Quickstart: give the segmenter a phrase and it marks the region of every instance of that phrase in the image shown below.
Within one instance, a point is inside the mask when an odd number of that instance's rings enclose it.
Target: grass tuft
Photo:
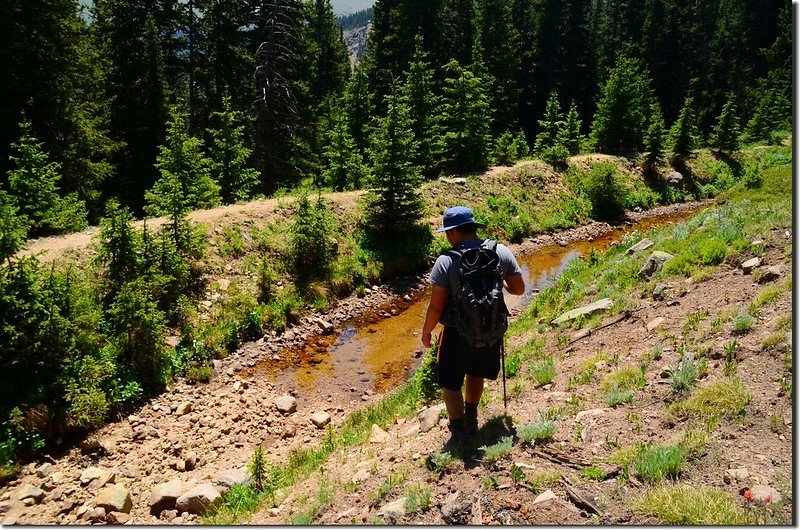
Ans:
[[[548,356],[533,363],[529,368],[529,375],[535,380],[538,385],[542,386],[550,383],[554,381],[556,376],[556,371],[554,358],[552,356]]]
[[[642,369],[638,367],[622,367],[608,376],[606,378],[601,385],[601,391],[606,392],[611,392],[612,390],[625,391],[636,389],[643,389],[646,385],[646,380]]]
[[[483,460],[490,463],[495,462],[510,454],[513,446],[513,438],[509,436],[510,437],[504,437],[498,442],[492,445],[478,447],[483,452]]]
[[[670,413],[680,415],[708,419],[726,417],[744,416],[746,405],[754,398],[746,385],[738,377],[723,379],[708,386],[698,389],[686,399],[675,403],[668,409]]]
[[[647,491],[633,502],[633,508],[639,512],[657,517],[667,524],[676,525],[748,525],[752,523],[747,513],[729,493],[721,490],[705,486],[693,486],[686,484],[668,484],[655,487]]]
[[[671,445],[642,451],[635,459],[633,463],[635,474],[643,480],[651,484],[654,484],[666,478],[675,478],[680,474],[685,463],[685,459],[683,454],[679,445]]]

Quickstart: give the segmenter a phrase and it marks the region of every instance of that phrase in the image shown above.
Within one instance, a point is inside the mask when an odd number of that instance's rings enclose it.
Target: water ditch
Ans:
[[[293,349],[281,357],[287,361],[277,363],[267,356],[248,371],[251,377],[265,377],[287,387],[304,391],[313,390],[336,398],[337,403],[348,399],[352,402],[364,391],[367,396],[377,393],[383,393],[402,384],[419,364],[423,350],[418,338],[429,296],[429,287],[408,296],[395,299],[382,306],[343,323],[337,333],[328,336],[320,335],[309,338],[302,347]],[[644,232],[651,228],[681,221],[696,213],[702,205],[694,205],[658,215],[645,215],[637,222],[627,221],[584,239],[539,246],[528,253],[524,244],[518,249],[514,249],[523,272],[526,289],[523,295],[505,297],[512,315],[519,314],[531,301],[538,292],[554,282],[570,262],[595,250],[600,253],[632,231]],[[385,319],[379,315],[393,315]]]

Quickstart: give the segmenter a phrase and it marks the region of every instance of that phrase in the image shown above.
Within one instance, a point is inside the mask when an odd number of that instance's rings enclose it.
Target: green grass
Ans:
[[[440,475],[444,474],[452,465],[454,461],[453,455],[450,452],[446,451],[437,454],[426,459],[426,465],[428,469]]]
[[[747,405],[753,397],[746,384],[736,377],[720,380],[705,387],[696,389],[690,396],[683,400],[675,403],[668,408],[670,414],[706,419],[710,419],[726,417],[731,418],[743,416]]]
[[[431,492],[430,488],[416,484],[408,487],[405,494],[406,496],[405,509],[407,514],[411,515],[419,512],[423,512],[429,509],[431,500]]]
[[[521,442],[531,444],[547,442],[551,440],[555,434],[557,427],[554,421],[548,419],[516,428],[516,436]]]
[[[596,466],[590,466],[582,468],[578,471],[581,477],[587,480],[596,481],[601,481],[605,479],[606,473],[600,468]]]
[[[646,380],[642,369],[638,367],[624,367],[617,370],[605,378],[600,387],[602,392],[611,392],[612,390],[625,391],[644,388],[646,385]]]
[[[377,505],[397,487],[405,482],[408,476],[408,469],[401,469],[392,473],[382,481],[377,490],[369,495],[370,504]]]
[[[556,375],[555,360],[551,355],[542,359],[536,361],[529,366],[528,372],[531,378],[535,381],[537,385],[542,386],[551,383],[555,380]]]
[[[603,399],[610,407],[615,408],[620,405],[633,401],[634,396],[632,391],[628,390],[626,391],[620,390],[614,386],[603,395]]]
[[[685,457],[679,445],[671,445],[652,449],[648,449],[643,451],[637,455],[633,462],[633,468],[636,475],[647,483],[654,484],[666,478],[675,478],[679,476],[685,463]]]
[[[792,278],[791,276],[776,284],[767,286],[756,295],[750,305],[755,308],[760,308],[774,302],[784,293],[791,292],[792,286]]]
[[[491,463],[495,462],[509,455],[513,446],[513,437],[502,437],[501,440],[494,444],[480,447],[479,448],[483,453],[482,458],[484,462]]]
[[[730,493],[719,489],[705,486],[694,486],[686,484],[663,484],[648,490],[641,496],[634,500],[633,507],[638,512],[657,517],[667,525],[749,525],[754,523],[747,513]]]
[[[539,493],[548,488],[556,486],[560,481],[562,477],[562,473],[560,471],[552,470],[541,470],[525,476],[526,483],[532,488],[535,493]]]

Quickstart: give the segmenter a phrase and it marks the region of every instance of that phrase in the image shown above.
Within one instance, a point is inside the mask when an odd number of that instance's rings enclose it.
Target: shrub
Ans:
[[[404,506],[407,514],[413,514],[425,511],[430,507],[431,496],[431,492],[429,488],[419,485],[411,485],[406,491],[406,501]]]
[[[673,364],[668,368],[672,378],[672,390],[676,393],[687,392],[693,389],[698,376],[698,372],[694,362],[694,356],[688,353],[683,355],[682,359],[677,365]]]
[[[309,201],[307,196],[302,196],[297,202],[298,208],[293,217],[291,248],[291,257],[292,271],[301,283],[306,283],[313,279],[327,279],[332,266],[335,255],[334,235],[337,231],[336,220],[329,207],[321,197],[313,204]]]
[[[530,443],[534,444],[538,442],[540,443],[548,441],[552,439],[556,431],[556,424],[550,420],[545,420],[519,427],[516,432],[518,439],[524,443]]]
[[[727,245],[723,242],[713,238],[702,241],[699,246],[699,252],[700,262],[705,265],[716,265],[723,262],[727,254]]]
[[[603,162],[593,166],[588,174],[584,175],[581,181],[582,187],[592,204],[593,217],[597,219],[606,219],[621,214],[624,210],[624,205],[629,192],[621,181],[621,177],[618,175],[616,165],[611,162]]]
[[[520,366],[521,362],[520,356],[516,353],[504,356],[505,360],[505,375],[508,377],[512,377],[516,376],[519,371]]]
[[[606,473],[600,468],[596,466],[589,466],[580,469],[579,473],[582,478],[589,480],[597,481],[601,481],[605,479]]]
[[[450,452],[445,451],[432,456],[427,457],[426,462],[428,469],[440,475],[445,473],[453,463],[454,459]]]

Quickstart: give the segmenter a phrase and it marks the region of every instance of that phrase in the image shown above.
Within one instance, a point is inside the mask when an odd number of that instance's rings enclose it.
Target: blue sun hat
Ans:
[[[437,233],[445,232],[451,229],[464,225],[473,224],[481,228],[485,227],[486,225],[482,223],[478,223],[475,219],[471,208],[463,206],[455,206],[445,210],[443,217],[443,226],[437,230]]]

